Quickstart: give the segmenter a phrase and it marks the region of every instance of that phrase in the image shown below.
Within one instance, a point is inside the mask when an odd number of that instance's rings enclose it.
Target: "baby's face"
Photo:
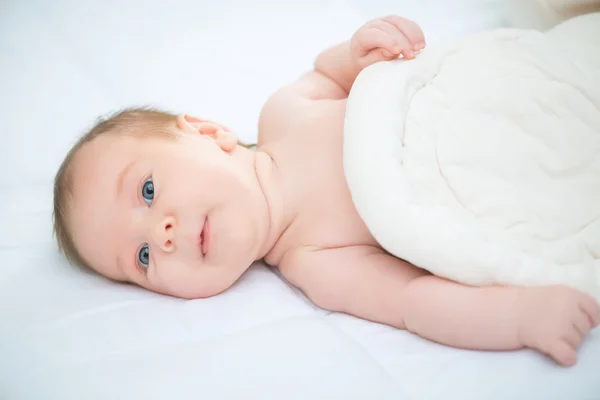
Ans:
[[[200,135],[187,134],[175,139],[155,137],[143,138],[109,135],[97,138],[83,147],[74,161],[74,195],[70,212],[70,224],[75,244],[84,259],[98,272],[112,279],[132,282],[150,290],[179,297],[192,298],[212,296],[226,289],[236,281],[256,258],[268,227],[268,214],[265,210],[264,197],[246,153],[238,149],[232,153],[224,152],[212,138]]]

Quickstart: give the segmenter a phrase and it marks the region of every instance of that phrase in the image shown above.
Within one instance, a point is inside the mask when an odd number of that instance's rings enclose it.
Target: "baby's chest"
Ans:
[[[290,130],[283,142],[286,148],[286,166],[290,168],[290,181],[295,186],[292,190],[298,197],[298,209],[290,239],[291,248],[296,245],[313,246],[324,248],[357,245],[375,245],[376,243],[355,209],[345,178],[343,168],[343,126],[345,106],[344,102],[317,103],[304,114],[305,118],[296,119],[290,126]]]
[[[355,208],[348,191],[343,188],[335,189],[335,185],[327,187],[321,186],[322,192],[315,191],[306,197],[300,209],[296,222],[297,243],[323,248],[340,247],[360,245],[377,245]]]
[[[320,140],[320,146],[312,148],[312,151],[305,150],[308,155],[298,165],[298,182],[301,182],[301,199],[297,219],[297,242],[319,247],[340,247],[354,245],[374,245],[375,242],[359,215],[354,205],[344,176],[341,149],[342,145],[340,137],[338,143],[334,144],[335,138]],[[328,133],[322,132],[323,136]]]

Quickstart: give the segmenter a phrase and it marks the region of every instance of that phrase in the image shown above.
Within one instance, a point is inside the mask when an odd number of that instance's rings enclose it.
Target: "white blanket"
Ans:
[[[347,180],[358,211],[376,238],[391,253],[440,276],[472,285],[497,284],[534,285],[564,283],[600,297],[600,14],[590,14],[571,19],[544,33],[532,30],[503,29],[472,36],[444,48],[427,49],[414,61],[397,60],[375,64],[363,71],[356,81],[348,100],[345,126],[344,165]]]

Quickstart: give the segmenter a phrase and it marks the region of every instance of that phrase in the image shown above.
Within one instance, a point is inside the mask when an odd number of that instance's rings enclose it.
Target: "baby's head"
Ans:
[[[127,109],[99,122],[75,144],[64,160],[55,178],[54,195],[54,229],[59,247],[72,263],[90,268],[111,279],[133,283],[153,291],[185,298],[208,297],[221,292],[231,286],[259,256],[269,225],[269,211],[254,168],[255,153],[238,145],[235,134],[219,124],[186,115],[176,115],[148,109]]]

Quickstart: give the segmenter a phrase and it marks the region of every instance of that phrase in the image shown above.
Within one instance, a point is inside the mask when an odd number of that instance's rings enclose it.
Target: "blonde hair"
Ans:
[[[83,267],[90,268],[89,264],[85,261],[75,246],[72,234],[68,228],[68,214],[69,204],[73,196],[73,165],[74,159],[82,147],[100,136],[108,134],[122,134],[136,136],[159,136],[175,138],[177,134],[176,115],[168,112],[146,107],[140,108],[126,108],[106,117],[101,117],[89,131],[79,138],[67,154],[60,166],[54,180],[53,199],[54,203],[53,212],[53,231],[59,249],[71,264]],[[239,145],[247,148],[252,147],[238,141]]]

